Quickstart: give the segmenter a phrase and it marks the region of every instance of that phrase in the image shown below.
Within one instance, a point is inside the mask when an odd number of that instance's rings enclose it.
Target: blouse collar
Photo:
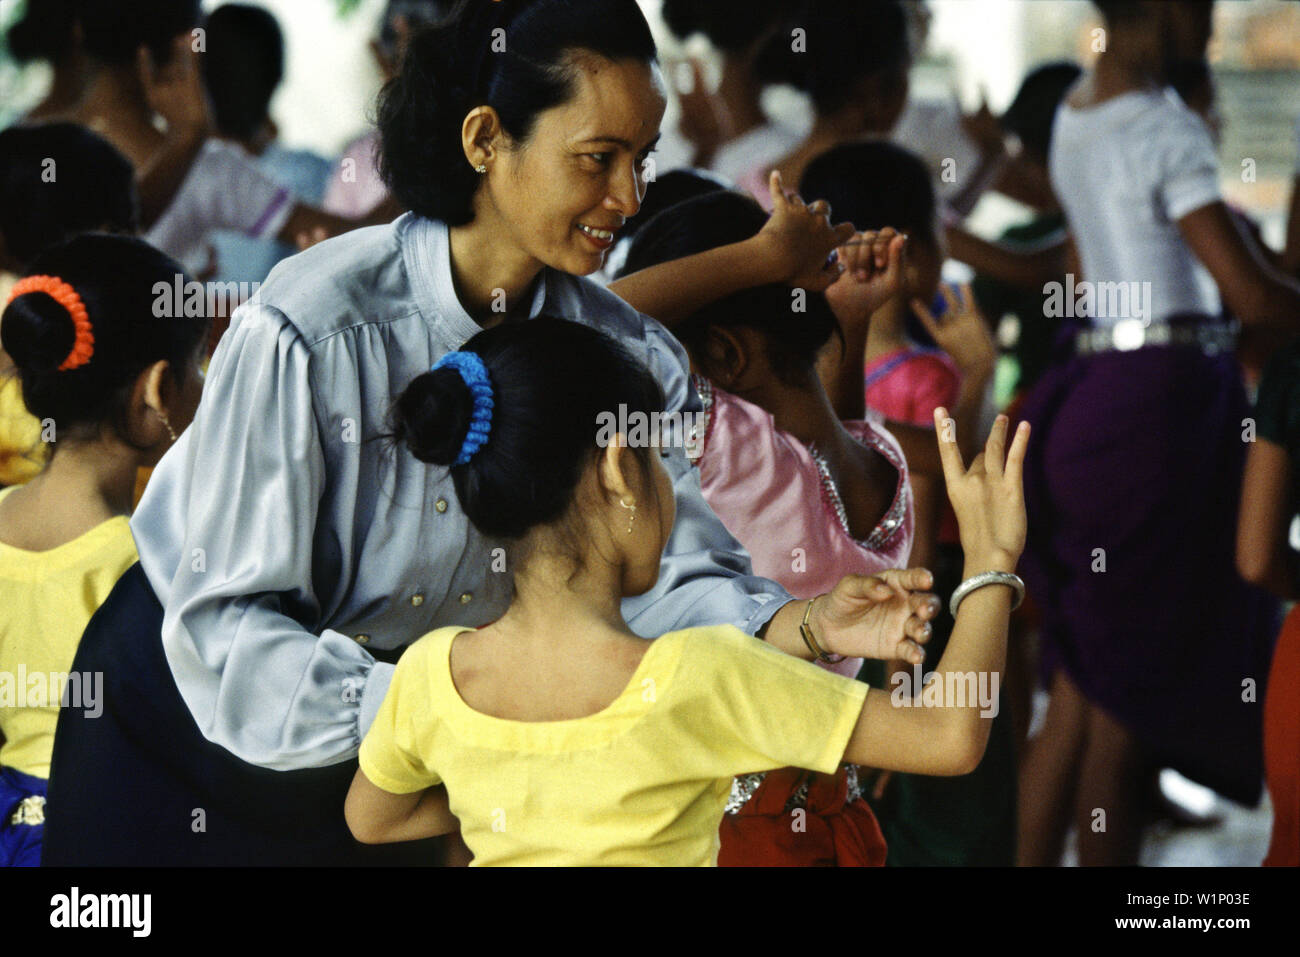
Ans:
[[[470,316],[456,295],[450,259],[449,229],[446,223],[407,213],[398,227],[412,285],[421,314],[448,350],[458,350],[469,338],[484,330]],[[555,295],[553,269],[544,266],[534,282],[528,317],[533,319],[544,311],[547,301]]]

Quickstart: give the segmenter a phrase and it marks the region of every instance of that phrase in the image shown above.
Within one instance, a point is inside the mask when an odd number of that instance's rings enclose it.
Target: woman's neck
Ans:
[[[125,67],[99,65],[91,70],[84,95],[70,116],[72,120],[101,135],[122,152],[138,168],[147,164],[164,137],[153,124],[152,112],[144,98],[138,79]]]
[[[1126,93],[1159,88],[1161,84],[1158,57],[1148,53],[1138,45],[1125,43],[1121,38],[1113,38],[1113,45],[1108,51],[1100,55],[1091,73],[1090,100],[1094,103],[1100,103]]]
[[[449,229],[451,267],[456,293],[465,309],[478,324],[486,328],[497,323],[516,307],[543,268],[542,263],[513,244],[506,236],[504,228],[493,226],[490,218],[480,210],[472,223]]]

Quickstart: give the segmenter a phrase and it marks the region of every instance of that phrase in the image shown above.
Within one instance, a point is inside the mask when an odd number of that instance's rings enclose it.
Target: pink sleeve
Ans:
[[[938,406],[950,407],[956,402],[960,387],[960,375],[947,355],[925,354],[910,360],[905,367],[911,400],[909,422],[917,425],[928,426],[933,424],[933,410]]]

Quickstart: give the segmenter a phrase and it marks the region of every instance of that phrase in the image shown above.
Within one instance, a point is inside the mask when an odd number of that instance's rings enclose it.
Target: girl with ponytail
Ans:
[[[90,233],[40,254],[11,291],[0,321],[0,340],[16,367],[26,408],[39,420],[52,455],[43,471],[27,483],[0,491],[0,674],[54,675],[68,673],[84,628],[119,576],[137,560],[128,520],[138,468],[152,466],[190,422],[203,382],[198,365],[207,335],[207,321],[155,318],[151,308],[153,283],[173,281],[178,265],[138,239]],[[0,866],[38,865],[60,690],[51,683],[40,693],[0,704]],[[77,684],[77,703],[94,710],[93,685]]]

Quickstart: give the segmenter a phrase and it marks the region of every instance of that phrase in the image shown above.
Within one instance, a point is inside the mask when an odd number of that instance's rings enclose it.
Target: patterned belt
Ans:
[[[16,806],[14,811],[9,820],[9,825],[39,825],[45,822],[45,813],[46,797],[39,795],[31,795],[21,800]]]
[[[1238,325],[1212,321],[1176,324],[1164,322],[1145,323],[1139,319],[1123,319],[1111,325],[1087,329],[1075,334],[1075,350],[1077,355],[1084,356],[1117,351],[1131,351],[1146,347],[1165,346],[1183,346],[1197,348],[1211,357],[1235,348],[1238,332]]]
[[[737,814],[754,795],[766,776],[766,771],[739,776],[733,779],[730,796],[724,811],[728,814]],[[860,783],[858,766],[851,764],[844,764],[848,786],[845,807],[864,795],[865,792]],[[809,782],[806,778],[792,794],[786,803],[783,813],[788,813],[796,808],[805,807],[809,788]]]

